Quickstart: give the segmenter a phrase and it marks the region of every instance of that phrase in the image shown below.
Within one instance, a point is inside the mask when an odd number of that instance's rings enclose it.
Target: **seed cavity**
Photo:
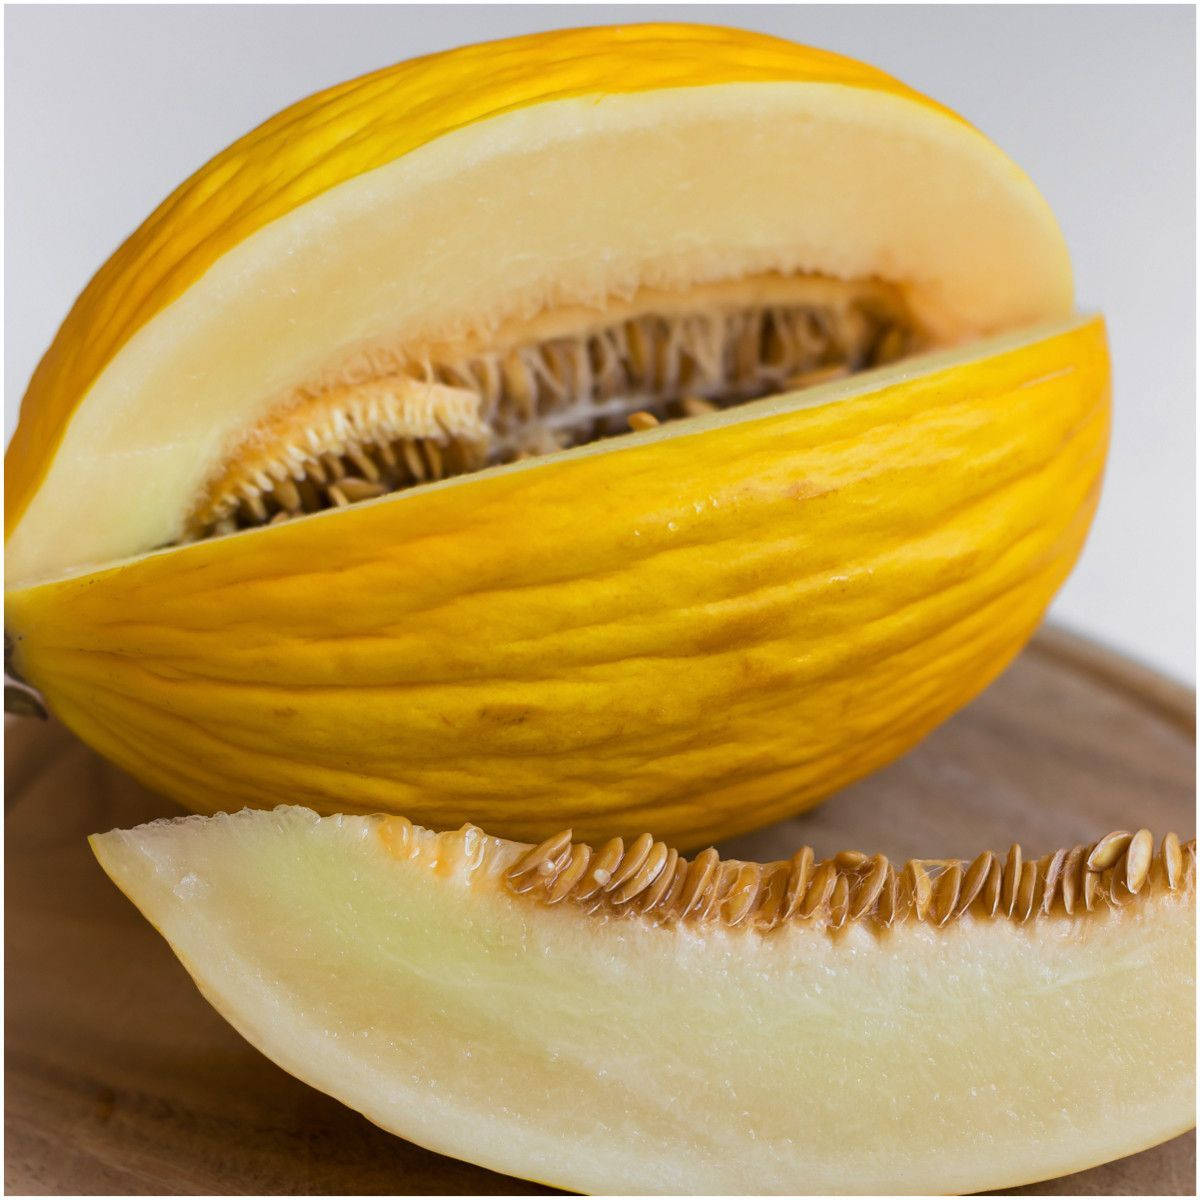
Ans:
[[[775,393],[811,387],[903,357],[925,347],[925,341],[897,288],[873,280],[841,281],[812,276],[767,276],[707,285],[679,294],[645,293],[597,312],[547,313],[488,338],[419,346],[376,346],[280,399],[263,420],[235,440],[188,518],[185,541],[283,522],[313,512],[356,504],[407,488],[715,411]]]
[[[1066,846],[1035,860],[1026,858],[1017,844],[1004,857],[986,850],[971,861],[914,859],[897,868],[885,857],[848,850],[818,862],[811,847],[803,847],[789,860],[763,864],[721,859],[711,846],[690,861],[646,834],[628,847],[617,837],[595,852],[584,844],[572,844],[568,830],[522,853],[503,875],[511,892],[550,904],[575,904],[589,912],[648,920],[665,925],[719,925],[767,933],[789,923],[810,923],[832,932],[863,922],[881,931],[901,922],[921,922],[942,929],[967,916],[1023,922],[1084,918],[1085,914],[1131,903],[1135,897],[1194,890],[1196,845],[1167,833],[1156,852],[1149,830],[1110,835],[1091,845]]]

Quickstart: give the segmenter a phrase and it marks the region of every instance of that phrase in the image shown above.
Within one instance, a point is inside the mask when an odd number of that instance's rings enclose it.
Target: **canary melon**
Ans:
[[[689,861],[649,836],[592,848],[561,834],[533,847],[498,840],[473,827],[436,835],[397,817],[324,817],[292,807],[167,821],[92,838],[103,867],[170,943],[204,994],[246,1038],[286,1069],[416,1143],[528,1179],[594,1193],[874,1194],[971,1192],[1036,1181],[1086,1167],[1164,1140],[1194,1123],[1194,844],[1128,830],[1035,859],[985,852],[970,862],[914,860],[902,865],[850,850],[820,862],[805,848],[788,861],[766,864],[721,861],[711,849]]]
[[[173,194],[111,259],[80,298],[32,380],[6,463],[9,662],[81,736],[150,785],[203,811],[219,802],[401,811],[438,826],[484,819],[495,832],[538,839],[569,819],[589,838],[648,826],[691,845],[792,812],[900,753],[992,679],[1025,641],[1078,553],[1097,500],[1108,430],[1108,366],[1102,322],[1073,314],[1070,266],[1059,228],[1029,179],[968,123],[869,66],[757,34],[692,26],[652,25],[559,32],[458,50],[389,68],[301,102],[229,148]]]

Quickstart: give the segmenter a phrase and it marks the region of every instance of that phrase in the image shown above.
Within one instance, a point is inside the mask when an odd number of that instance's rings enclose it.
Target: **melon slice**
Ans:
[[[271,466],[300,468],[274,420],[318,397],[320,410],[304,418],[301,447],[336,453],[353,430],[370,446],[387,431],[422,442],[460,441],[461,426],[420,423],[404,381],[411,363],[449,369],[457,389],[476,394],[476,379],[452,371],[467,360],[545,341],[548,328],[577,337],[640,315],[673,319],[686,310],[765,307],[794,276],[802,287],[792,303],[811,310],[810,277],[859,286],[873,308],[876,279],[890,283],[924,336],[941,344],[1066,317],[1073,306],[1067,247],[1044,198],[1005,154],[959,117],[869,65],[760,34],[690,25],[639,25],[555,32],[465,48],[396,65],[304,100],[238,141],[180,186],[107,263],[80,298],[32,380],[8,462],[6,504],[10,580],[28,583],[143,552],[223,519],[222,501],[271,491],[276,478],[248,455],[265,444]],[[336,392],[369,383],[388,398],[391,418],[358,429]]]
[[[848,852],[818,863],[808,849],[774,865],[720,861],[711,849],[688,861],[648,836],[591,849],[562,834],[536,847],[498,840],[473,827],[436,835],[397,817],[328,816],[293,807],[173,820],[92,837],[99,862],[170,943],[207,998],[250,1041],[287,1070],[418,1144],[511,1174],[579,1191],[629,1193],[944,1193],[999,1188],[1079,1170],[1167,1139],[1194,1123],[1194,845],[1127,831],[1027,862],[1018,848],[966,862],[912,861],[897,869],[882,857]]]

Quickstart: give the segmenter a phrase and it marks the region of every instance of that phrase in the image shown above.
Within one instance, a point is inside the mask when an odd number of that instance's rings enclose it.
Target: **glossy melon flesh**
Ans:
[[[1035,860],[983,854],[970,863],[913,861],[900,868],[857,852],[816,863],[808,850],[781,864],[723,863],[709,850],[689,862],[648,837],[589,849],[561,835],[535,848],[496,840],[471,827],[437,836],[396,817],[318,817],[297,807],[161,822],[91,839],[103,867],[167,939],[206,996],[243,1035],[284,1068],[415,1143],[501,1171],[573,1190],[610,1193],[962,1193],[1026,1183],[1074,1171],[1163,1141],[1194,1123],[1194,845],[1125,832]]]

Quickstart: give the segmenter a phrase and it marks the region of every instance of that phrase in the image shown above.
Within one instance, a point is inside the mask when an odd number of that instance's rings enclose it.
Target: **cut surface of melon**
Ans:
[[[187,518],[188,541],[288,520],[502,463],[537,457],[677,419],[710,413],[774,393],[799,391],[905,357],[921,347],[926,338],[897,289],[872,281],[842,281],[814,276],[759,276],[671,292],[640,290],[627,302],[553,309],[486,337],[462,337],[439,344],[377,344],[303,389],[240,436]]]
[[[675,293],[769,275],[892,284],[934,345],[1065,317],[1072,305],[1071,275],[1063,238],[1038,191],[1006,156],[966,123],[870,67],[758,35],[682,26],[575,31],[477,47],[404,64],[305,101],[230,148],[164,203],[88,288],[34,377],[9,458],[7,577],[24,584],[177,542],[230,457],[268,420],[388,346],[418,358],[432,345],[466,337],[485,344],[499,330],[566,309],[586,310],[593,325],[643,291]]]
[[[1194,845],[1127,831],[1039,858],[984,854],[969,863],[917,861],[894,867],[882,857],[848,852],[818,863],[807,850],[777,865],[722,862],[709,850],[689,862],[648,837],[589,849],[561,835],[535,848],[492,839],[473,827],[437,836],[396,817],[328,817],[289,808],[156,823],[91,839],[102,866],[170,943],[205,995],[244,1036],[286,1069],[416,1143],[518,1176],[580,1191],[650,1193],[946,1193],[993,1189],[1068,1173],[1162,1141],[1194,1123]]]

